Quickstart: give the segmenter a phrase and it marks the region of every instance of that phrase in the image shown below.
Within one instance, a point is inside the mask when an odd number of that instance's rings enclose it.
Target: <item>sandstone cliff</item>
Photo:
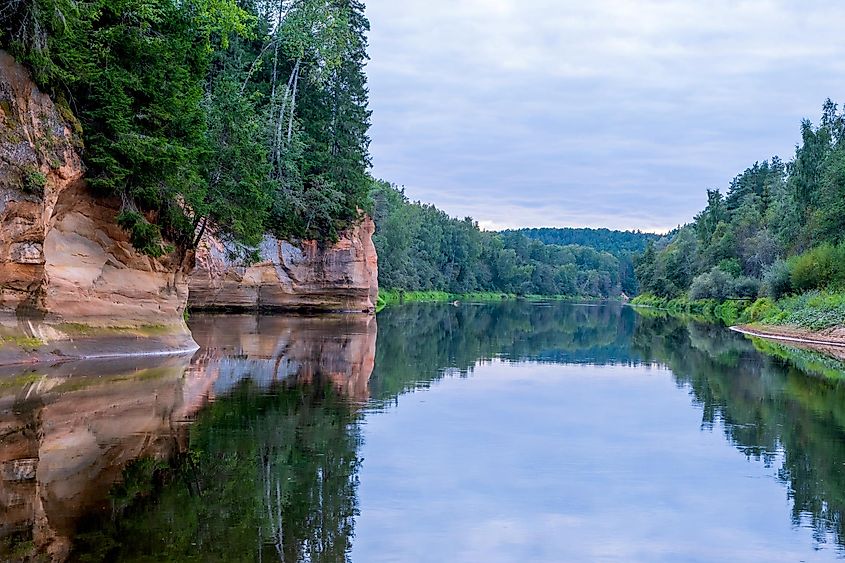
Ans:
[[[157,343],[136,332],[131,338],[135,351],[185,348],[193,344],[182,319],[188,288],[184,261],[174,254],[156,260],[134,251],[125,232],[116,225],[115,217],[121,207],[116,199],[93,197],[84,183],[84,168],[78,152],[81,147],[79,124],[64,102],[55,103],[37,88],[24,68],[0,50],[0,317],[0,344],[5,336],[7,345],[0,348],[0,362],[13,360],[8,335],[30,337],[32,342],[64,342],[85,340],[79,331],[66,331],[70,323],[96,327],[137,327],[147,325],[159,326]],[[75,355],[75,346],[59,347],[62,354]]]
[[[244,265],[231,259],[225,245],[213,237],[206,236],[197,250],[195,268],[190,277],[189,305],[192,309],[245,310],[271,310],[305,309],[327,311],[373,311],[377,297],[377,258],[372,239],[375,223],[367,216],[363,221],[343,234],[337,243],[323,247],[315,241],[304,241],[296,245],[267,236],[261,245],[259,261],[250,265]]]
[[[322,246],[311,240],[295,245],[267,236],[260,248],[260,262],[246,266],[231,259],[224,244],[207,234],[196,254],[196,270],[190,275],[195,256],[173,253],[157,259],[138,253],[130,244],[128,235],[116,223],[120,200],[93,195],[85,184],[80,125],[64,101],[54,101],[35,86],[26,69],[0,50],[0,365],[68,357],[175,351],[197,348],[182,318],[188,299],[194,309],[373,311],[377,296],[377,256],[372,240],[375,225],[368,217],[345,233],[334,245]]]

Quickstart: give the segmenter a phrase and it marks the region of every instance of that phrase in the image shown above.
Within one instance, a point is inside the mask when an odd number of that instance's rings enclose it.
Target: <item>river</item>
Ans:
[[[190,326],[201,349],[191,357],[129,359],[4,369],[0,376],[0,556],[5,560],[138,561],[512,562],[539,561],[826,561],[845,557],[845,364],[817,353],[749,339],[720,327],[651,314],[616,305],[508,302],[497,304],[410,304],[388,308],[376,316],[192,316]]]

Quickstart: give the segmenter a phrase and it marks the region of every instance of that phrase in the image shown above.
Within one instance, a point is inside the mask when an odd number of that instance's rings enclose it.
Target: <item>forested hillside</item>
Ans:
[[[377,227],[374,240],[379,256],[379,285],[386,290],[437,291],[460,293],[484,291],[501,293],[598,297],[617,297],[621,291],[632,292],[636,289],[631,261],[586,246],[572,245],[553,245],[530,239],[517,232],[500,233],[481,231],[473,218],[455,219],[433,206],[409,201],[403,191],[385,182],[376,182],[373,189],[374,217]]]
[[[577,245],[590,247],[599,251],[611,253],[615,256],[624,256],[644,251],[649,242],[658,240],[659,236],[651,233],[645,233],[638,231],[619,231],[603,228],[599,229],[585,228],[526,228],[506,232],[515,232],[523,235],[533,240],[538,240],[546,244],[565,245]]]
[[[707,191],[708,205],[691,222],[648,247],[636,264],[636,274],[644,291],[664,299],[684,297],[694,300],[768,297],[775,300],[791,294],[804,294],[802,298],[784,302],[781,320],[820,327],[842,323],[845,318],[845,302],[835,292],[845,289],[845,118],[834,103],[827,100],[818,126],[804,120],[801,126],[801,140],[791,161],[785,162],[778,158],[756,163],[735,178],[724,193],[717,189]],[[802,313],[814,318],[798,319]],[[806,313],[806,308],[815,309],[815,313]]]
[[[31,0],[0,3],[0,45],[30,67],[38,83],[56,100],[68,120],[76,128],[90,186],[101,193],[122,197],[121,225],[131,233],[134,246],[154,256],[173,246],[184,250],[195,246],[208,225],[246,250],[268,230],[281,237],[331,238],[357,217],[368,196],[368,137],[369,115],[365,74],[367,21],[359,0]],[[38,175],[32,175],[32,191],[38,191]]]

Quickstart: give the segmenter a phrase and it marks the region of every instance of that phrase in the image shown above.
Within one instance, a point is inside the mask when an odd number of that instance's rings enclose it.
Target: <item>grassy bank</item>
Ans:
[[[486,292],[452,293],[440,291],[416,291],[388,290],[380,289],[378,294],[377,311],[389,305],[416,302],[441,302],[445,303],[457,301],[466,302],[496,302],[508,300],[545,301],[590,301],[595,299],[587,297],[535,295],[520,295],[497,292]]]
[[[717,320],[729,326],[740,324],[783,326],[793,326],[815,331],[845,326],[845,293],[826,291],[811,291],[802,294],[784,297],[776,301],[766,297],[753,300],[730,300],[721,302],[714,300],[691,300],[686,297],[667,299],[648,294],[640,295],[631,301],[631,305],[665,310],[669,313],[699,317],[709,320]]]

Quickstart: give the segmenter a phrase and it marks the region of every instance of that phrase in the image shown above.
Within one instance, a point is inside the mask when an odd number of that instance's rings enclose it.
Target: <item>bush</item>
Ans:
[[[690,290],[690,297],[692,300],[713,299],[721,301],[733,295],[735,288],[735,283],[732,276],[719,268],[715,268],[709,272],[697,276],[692,282]]]
[[[845,287],[845,244],[836,245],[824,244],[792,258],[788,261],[792,288],[799,291],[806,291],[829,288],[833,289]]]
[[[24,191],[41,196],[43,195],[47,180],[46,176],[36,167],[32,165],[24,166],[23,173],[23,187]]]
[[[728,274],[732,277],[736,277],[740,276],[742,272],[742,268],[740,263],[738,259],[734,258],[721,260],[717,266],[719,270]]]
[[[776,300],[792,292],[791,272],[788,263],[782,259],[778,259],[763,271],[763,288],[766,294],[772,299]]]
[[[752,299],[756,299],[760,291],[760,282],[755,278],[746,276],[742,276],[733,280],[733,296],[743,298]]]
[[[774,302],[769,297],[765,297],[756,300],[751,306],[746,309],[745,314],[746,319],[751,322],[758,322],[770,317],[779,311]]]
[[[729,300],[717,305],[714,307],[713,314],[727,326],[732,326],[737,324],[743,320],[745,311],[748,306],[748,301]]]
[[[843,325],[845,318],[845,295],[838,293],[815,291],[811,291],[806,293],[781,300],[778,304],[785,312],[781,319],[782,324],[801,326],[813,330],[820,330]]]
[[[160,230],[158,226],[150,223],[146,219],[142,214],[136,211],[128,210],[123,210],[116,218],[118,225],[129,233],[132,246],[141,253],[154,257],[161,257],[165,252]]]

